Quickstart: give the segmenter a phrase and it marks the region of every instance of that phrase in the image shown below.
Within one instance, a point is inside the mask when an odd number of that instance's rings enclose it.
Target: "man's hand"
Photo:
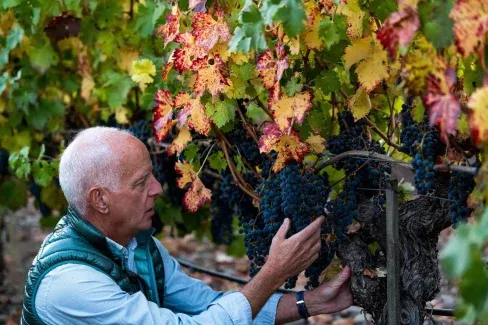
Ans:
[[[353,297],[349,287],[350,283],[350,269],[347,265],[342,272],[329,282],[324,283],[314,290],[305,293],[305,302],[311,315],[332,313],[340,311],[351,306],[353,302]]]
[[[308,267],[318,258],[321,245],[320,237],[321,233],[321,225],[325,217],[320,217],[315,220],[303,230],[286,239],[286,235],[290,226],[290,220],[286,218],[273,239],[270,248],[270,252],[267,260],[263,268],[264,268],[283,282],[287,279],[297,275]]]

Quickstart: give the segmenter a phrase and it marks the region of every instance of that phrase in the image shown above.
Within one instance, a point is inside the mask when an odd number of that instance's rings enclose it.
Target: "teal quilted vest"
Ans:
[[[142,291],[148,300],[156,303],[161,307],[163,306],[164,290],[164,269],[161,255],[151,235],[153,231],[149,231],[139,234],[136,238],[138,244],[134,254],[137,274],[128,270],[123,262],[123,255],[110,250],[104,235],[92,225],[77,215],[73,209],[69,208],[67,214],[62,218],[53,231],[44,241],[29,271],[25,287],[21,325],[31,325],[44,324],[38,316],[35,306],[35,298],[42,279],[48,272],[61,265],[71,263],[88,265],[99,271],[108,275],[119,285],[121,289],[130,294]]]

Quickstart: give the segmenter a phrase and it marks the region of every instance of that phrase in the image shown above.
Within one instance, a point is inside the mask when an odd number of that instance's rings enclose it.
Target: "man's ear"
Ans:
[[[95,210],[102,214],[106,214],[109,213],[109,199],[108,194],[105,188],[99,187],[94,187],[89,190],[88,197],[88,201],[90,206]]]

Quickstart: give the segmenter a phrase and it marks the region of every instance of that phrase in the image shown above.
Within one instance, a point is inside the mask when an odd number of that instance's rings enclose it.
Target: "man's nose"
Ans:
[[[152,180],[153,179],[151,190],[149,191],[149,195],[159,197],[157,196],[161,196],[163,192],[162,186],[157,179],[156,179],[153,174]]]

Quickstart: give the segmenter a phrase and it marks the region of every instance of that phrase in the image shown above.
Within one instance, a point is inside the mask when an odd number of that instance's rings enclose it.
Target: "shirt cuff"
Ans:
[[[283,295],[284,294],[273,294],[268,300],[256,317],[254,320],[252,324],[258,325],[259,324],[275,324],[276,315],[277,311],[277,308],[279,301]]]
[[[251,307],[246,297],[242,293],[238,292],[234,292],[226,295],[212,303],[211,305],[217,304],[221,306],[228,314],[232,320],[234,325],[243,324],[251,324],[252,320],[252,314]]]

